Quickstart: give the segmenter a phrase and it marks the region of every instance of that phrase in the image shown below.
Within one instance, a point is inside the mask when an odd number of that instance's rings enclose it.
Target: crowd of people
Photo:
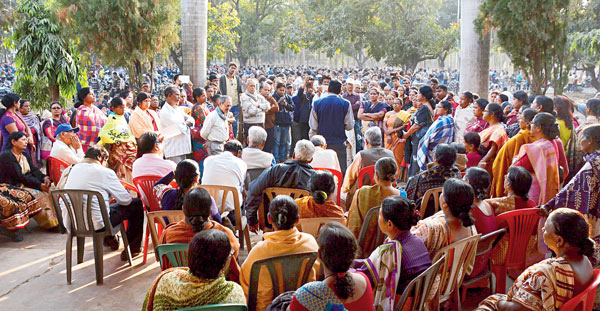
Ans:
[[[159,243],[189,243],[188,267],[174,268],[161,272],[146,295],[143,310],[168,310],[219,303],[247,303],[252,263],[265,258],[305,252],[318,252],[318,261],[310,269],[307,285],[276,298],[266,270],[260,272],[256,309],[262,310],[319,310],[392,310],[409,282],[430,266],[437,251],[464,238],[497,231],[496,214],[530,207],[547,216],[544,227],[532,237],[527,250],[528,268],[519,275],[507,295],[491,295],[480,304],[479,310],[555,310],[590,284],[600,238],[600,123],[600,95],[580,105],[565,96],[549,96],[493,91],[489,94],[453,93],[446,84],[448,74],[439,77],[378,69],[342,71],[320,69],[242,68],[231,62],[220,75],[211,72],[205,86],[195,88],[175,74],[164,92],[164,103],[147,90],[113,92],[106,112],[93,87],[80,88],[72,110],[55,101],[41,119],[31,111],[30,102],[12,93],[3,96],[0,117],[3,150],[0,156],[0,232],[17,242],[23,240],[22,230],[32,217],[42,229],[55,230],[61,218],[69,231],[69,216],[64,206],[55,211],[48,194],[53,189],[83,189],[100,191],[108,208],[112,226],[128,221],[126,235],[134,257],[141,253],[145,205],[122,186],[140,176],[160,176],[152,190],[162,210],[182,210],[186,219],[167,226]],[[263,231],[263,240],[254,245],[243,263],[238,256],[240,245],[232,229],[237,222],[234,201],[239,201],[251,232]],[[316,237],[300,230],[299,218],[334,217],[340,220],[323,225]],[[271,186],[307,190],[310,196],[295,199],[281,194],[269,202],[263,192]],[[237,187],[239,197],[214,198],[198,184]],[[43,164],[58,158],[69,166],[53,184]],[[422,216],[418,209],[426,191],[441,187],[438,212],[431,200]],[[508,241],[502,240],[489,259],[496,264],[505,261]],[[105,229],[97,201],[91,205],[94,230]],[[120,245],[115,237],[107,236],[103,245],[117,251]],[[486,267],[478,263],[468,266],[466,273],[475,276]],[[365,224],[368,211],[379,206],[378,216]],[[382,245],[377,240],[378,229],[387,237]],[[357,241],[362,227],[368,228],[364,239]],[[372,166],[373,176],[359,173]],[[549,275],[559,275],[561,287]],[[127,251],[122,251],[121,260],[127,260]]]

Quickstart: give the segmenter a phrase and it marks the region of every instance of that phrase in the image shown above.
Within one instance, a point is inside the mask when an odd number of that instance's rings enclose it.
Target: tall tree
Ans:
[[[152,68],[154,56],[158,54],[167,54],[171,46],[177,43],[179,39],[177,21],[179,17],[179,2],[167,0],[108,0],[57,0],[62,9],[61,19],[72,29],[79,39],[79,45],[82,51],[96,54],[104,64],[128,68],[130,80],[135,90],[140,90],[143,75],[148,64]]]
[[[181,22],[183,65],[182,70],[184,74],[190,75],[191,81],[195,84],[200,86],[205,85],[206,79],[207,51],[207,28],[208,0],[195,1],[191,0],[181,0]]]
[[[598,79],[597,69],[600,73],[600,0],[591,0],[589,1],[582,1],[577,3],[573,13],[573,23],[570,24],[569,39],[570,43],[570,49],[576,61],[577,68],[585,71],[590,78],[592,86],[598,91],[600,91],[600,82]]]
[[[549,86],[549,82],[564,83],[567,70],[566,58],[567,54],[567,35],[566,31],[568,18],[569,0],[484,0],[481,9],[480,15],[477,21],[480,32],[485,34],[492,30],[496,31],[500,45],[509,56],[516,67],[521,69],[530,82],[533,94],[545,94]],[[558,86],[554,89],[559,91],[563,89]]]
[[[490,45],[490,39],[488,34],[481,35],[476,30],[474,22],[478,15],[482,0],[461,0],[461,6],[460,45],[460,90],[474,92],[486,97],[488,93],[488,80]]]
[[[61,93],[64,97],[71,97],[76,91],[76,85],[80,78],[84,80],[86,71],[80,61],[81,59],[75,48],[75,43],[64,35],[61,31],[60,23],[44,1],[34,0],[21,0],[17,9],[19,23],[15,26],[11,42],[16,51],[15,63],[16,69],[16,80],[13,88],[22,96],[29,99],[34,107],[39,108],[49,107],[50,101],[60,100]]]

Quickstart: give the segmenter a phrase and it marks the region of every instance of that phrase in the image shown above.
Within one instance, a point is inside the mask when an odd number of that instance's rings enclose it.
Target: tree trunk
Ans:
[[[595,71],[595,65],[591,64],[593,65],[586,65],[585,68],[586,71],[589,76],[590,76],[591,80],[591,84],[596,90],[600,92],[600,81],[598,81],[598,78]]]
[[[50,83],[49,86],[50,103],[51,102],[60,100],[60,90],[59,85],[54,83]]]
[[[475,30],[474,20],[478,17],[481,0],[463,0],[460,7],[461,11],[460,38],[460,92],[469,91],[476,93],[485,98],[488,94],[488,84],[490,44],[490,37],[488,33],[484,38]]]
[[[205,85],[206,81],[207,45],[207,36],[208,0],[181,0],[181,16],[183,68],[182,72],[190,77],[191,82],[195,85],[201,86]]]
[[[184,68],[183,67],[183,63],[181,58],[179,55],[177,50],[172,48],[170,50],[170,55],[171,61],[175,63],[176,66],[180,69]]]

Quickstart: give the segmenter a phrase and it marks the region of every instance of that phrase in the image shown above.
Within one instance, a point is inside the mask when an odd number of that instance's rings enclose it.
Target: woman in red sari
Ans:
[[[505,117],[501,106],[497,104],[491,103],[486,106],[484,113],[484,120],[489,123],[489,127],[480,132],[480,136],[481,140],[480,147],[484,152],[484,156],[479,162],[478,166],[487,170],[491,177],[492,175],[492,168],[495,157],[502,146],[509,140],[505,129],[501,122],[504,121]]]

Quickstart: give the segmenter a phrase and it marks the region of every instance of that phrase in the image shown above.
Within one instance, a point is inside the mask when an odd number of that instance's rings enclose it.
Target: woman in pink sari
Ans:
[[[555,196],[560,189],[560,184],[568,174],[568,167],[562,143],[558,138],[559,134],[559,130],[554,116],[548,113],[538,113],[534,118],[531,125],[531,134],[535,137],[536,141],[532,143],[521,146],[519,153],[515,159],[514,165],[521,166],[528,170],[533,175],[533,181],[531,189],[528,196],[539,205],[543,205]]]

